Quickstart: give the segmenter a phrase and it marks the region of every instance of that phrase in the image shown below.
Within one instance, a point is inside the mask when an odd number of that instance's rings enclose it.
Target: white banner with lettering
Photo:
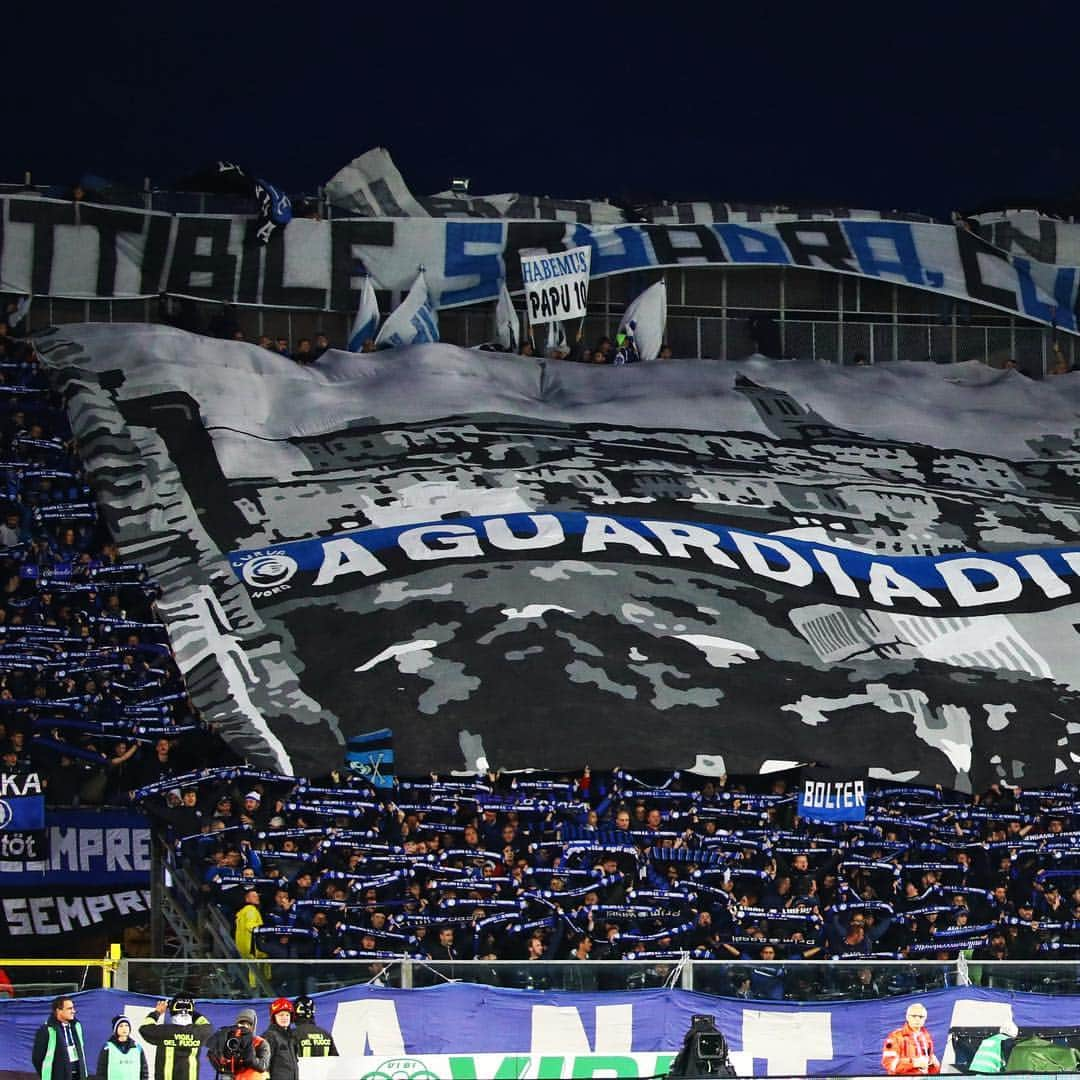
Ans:
[[[1040,245],[1005,221],[994,235],[1007,251],[970,231],[932,223],[854,219],[757,223],[591,225],[553,220],[394,218],[343,218],[330,221],[294,220],[270,245],[257,243],[258,217],[170,214],[38,198],[0,197],[0,292],[54,297],[116,299],[157,297],[161,292],[245,305],[356,312],[367,275],[379,290],[408,290],[423,264],[433,309],[449,308],[496,300],[503,285],[515,296],[534,283],[540,306],[531,321],[551,321],[541,300],[558,280],[587,285],[588,279],[671,267],[788,266],[871,278],[975,302],[1075,333],[1080,267],[1062,264],[1056,238]],[[537,259],[554,277],[526,283],[522,272]],[[566,261],[583,248],[587,256],[583,282]],[[581,289],[566,306],[581,315],[586,297]]]
[[[530,325],[559,322],[584,317],[587,312],[587,300],[591,258],[591,247],[581,246],[563,252],[552,254],[521,255],[522,281],[525,287],[526,305]]]

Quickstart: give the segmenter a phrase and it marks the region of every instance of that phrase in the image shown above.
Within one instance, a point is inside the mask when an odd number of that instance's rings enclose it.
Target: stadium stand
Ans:
[[[302,781],[264,776],[242,793],[231,770],[218,769],[148,786],[136,795],[172,832],[180,864],[237,927],[239,954],[277,959],[358,958],[382,964],[403,955],[430,960],[568,958],[656,960],[662,980],[679,957],[744,960],[749,968],[724,968],[714,992],[772,999],[805,997],[819,991],[791,961],[810,959],[928,958],[1023,959],[1073,955],[1080,944],[1080,893],[1075,842],[1076,790],[1027,791],[996,787],[975,799],[933,788],[882,785],[870,790],[865,822],[826,824],[801,821],[787,779],[740,782],[681,775],[638,778],[622,772],[565,779],[490,775],[477,780],[400,781],[394,791],[380,791],[339,772]],[[863,997],[913,990],[909,975],[852,971],[837,991]],[[181,783],[181,805],[169,787]]]
[[[973,798],[935,788],[871,786],[865,822],[825,825],[799,820],[790,778],[739,781],[679,775],[635,777],[625,773],[396,781],[389,792],[342,772],[304,780],[246,769],[205,726],[192,708],[153,607],[159,591],[140,564],[123,562],[98,519],[60,402],[41,372],[31,343],[0,336],[5,500],[0,538],[4,549],[0,714],[6,766],[39,768],[48,778],[50,803],[68,805],[136,802],[160,825],[203,901],[227,914],[239,957],[368,959],[380,971],[401,955],[431,960],[566,958],[656,960],[655,973],[635,974],[636,985],[662,984],[680,956],[746,961],[717,975],[714,992],[769,999],[820,993],[790,961],[814,958],[1026,959],[1073,955],[1080,946],[1080,863],[1075,851],[1080,800],[1074,786],[1029,791],[999,786]],[[913,977],[863,969],[832,989],[856,998],[908,991]],[[537,985],[530,975],[501,975],[515,985]]]
[[[40,369],[32,344],[4,335],[0,337],[0,392],[3,501],[0,530],[4,605],[0,609],[0,738],[7,769],[36,769],[47,778],[49,803],[64,806],[126,803],[133,789],[183,770],[189,762],[229,752],[204,726],[190,703],[153,604],[160,592],[139,563],[125,562],[100,521],[60,401]]]

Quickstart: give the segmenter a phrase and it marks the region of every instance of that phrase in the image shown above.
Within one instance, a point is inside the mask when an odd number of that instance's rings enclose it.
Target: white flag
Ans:
[[[13,335],[22,336],[27,332],[29,325],[28,317],[32,301],[32,293],[20,299],[13,311],[9,314],[7,319],[9,330]]]
[[[380,314],[374,288],[370,276],[365,276],[361,292],[357,313],[352,326],[347,346],[348,351],[361,352],[366,341],[375,340]]]
[[[509,352],[516,352],[519,345],[519,329],[518,316],[504,281],[501,287],[495,310],[495,339],[503,350]]]
[[[628,307],[619,325],[619,330],[633,337],[640,360],[651,360],[657,357],[664,340],[667,312],[666,283],[662,280],[652,285],[634,299]]]
[[[547,339],[545,351],[545,355],[550,354],[553,350],[564,354],[568,349],[567,340],[563,322],[553,322],[548,324]]]
[[[375,344],[377,348],[396,347],[440,341],[436,312],[430,303],[425,275],[422,269],[404,300],[387,318],[378,334]]]

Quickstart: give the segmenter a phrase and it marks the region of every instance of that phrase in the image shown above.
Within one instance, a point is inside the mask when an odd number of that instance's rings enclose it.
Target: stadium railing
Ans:
[[[907,322],[884,315],[861,315],[858,321],[845,319],[815,320],[784,318],[777,322],[785,355],[831,364],[852,364],[859,353],[871,364],[901,360],[943,362],[974,360],[1000,367],[1011,357],[1025,374],[1041,378],[1052,366],[1055,339],[1074,369],[1080,360],[1079,340],[1071,335],[1056,335],[1048,328],[1026,325],[969,325],[955,319],[945,322]],[[755,351],[743,316],[670,314],[666,333],[676,356],[737,360]],[[156,322],[157,298],[84,300],[40,297],[33,302],[33,329],[76,322]],[[346,338],[351,315],[335,312],[250,307],[236,309],[236,316],[250,342],[262,335],[285,336],[290,342],[325,331],[336,344]],[[443,341],[469,348],[492,340],[492,313],[489,304],[482,309],[455,309],[439,312]],[[584,341],[591,342],[613,333],[622,310],[590,313],[584,323]],[[205,323],[221,308],[219,303],[205,301],[195,304]],[[537,344],[543,349],[545,328],[540,328]]]
[[[0,964],[15,997],[50,997],[63,993],[102,988],[106,989],[118,986],[117,973],[123,969],[124,961],[120,944],[111,944],[108,955],[99,959],[54,957],[30,958],[1,958]],[[0,997],[7,996],[1,989]]]
[[[121,959],[113,984],[120,989],[161,997],[184,993],[197,997],[293,996],[367,984],[411,989],[458,981],[514,989],[602,992],[666,987],[734,998],[739,979],[765,977],[766,987],[756,982],[749,1000],[822,1001],[864,1000],[967,985],[1056,994],[1080,994],[1080,968],[1074,963],[1055,961],[880,960],[751,962],[747,960],[697,961],[687,955],[680,960],[560,961],[488,960],[352,959],[327,958],[311,960]]]

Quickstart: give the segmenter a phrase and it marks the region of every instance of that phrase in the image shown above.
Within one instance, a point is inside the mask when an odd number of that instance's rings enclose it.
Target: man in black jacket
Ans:
[[[297,1043],[299,1057],[316,1057],[339,1056],[332,1035],[314,1022],[315,1004],[312,998],[303,994],[295,1000],[295,1020],[294,1031]]]
[[[199,1072],[199,1053],[201,1048],[213,1035],[214,1029],[207,1019],[196,1010],[194,1000],[185,996],[176,996],[171,1002],[159,1001],[140,1026],[139,1035],[144,1042],[155,1047],[154,1080],[197,1080]],[[163,1020],[167,1009],[169,1013],[169,1020]]]
[[[38,1030],[35,1036],[32,1054],[33,1064],[41,1080],[86,1080],[89,1072],[81,1024],[75,1019],[76,1007],[71,997],[61,996],[53,1000],[49,1018]]]

